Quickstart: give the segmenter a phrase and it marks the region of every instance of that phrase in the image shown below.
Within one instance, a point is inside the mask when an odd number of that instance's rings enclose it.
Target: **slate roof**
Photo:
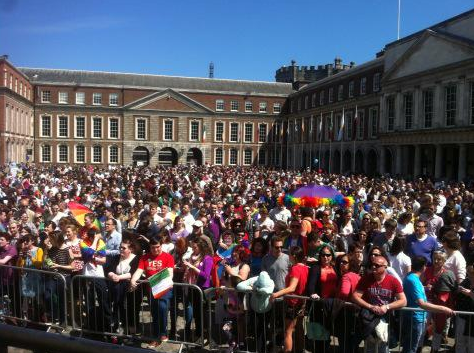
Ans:
[[[20,67],[19,70],[29,77],[33,84],[72,85],[98,87],[164,89],[170,88],[175,90],[188,91],[216,93],[230,93],[254,95],[277,95],[286,96],[294,91],[290,83],[282,83],[236,80],[187,77],[141,74],[109,72],[53,69],[31,68],[24,68]]]

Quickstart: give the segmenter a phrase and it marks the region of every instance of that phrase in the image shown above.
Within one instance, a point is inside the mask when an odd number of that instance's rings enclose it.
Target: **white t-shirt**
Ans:
[[[399,255],[394,256],[390,254],[388,254],[391,266],[402,280],[405,277],[409,272],[410,267],[411,269],[411,260],[409,256],[407,256],[403,251],[398,254]]]
[[[455,250],[452,255],[448,257],[444,265],[444,268],[453,272],[455,276],[458,283],[461,283],[466,277],[466,262],[464,256],[459,252],[461,251]]]

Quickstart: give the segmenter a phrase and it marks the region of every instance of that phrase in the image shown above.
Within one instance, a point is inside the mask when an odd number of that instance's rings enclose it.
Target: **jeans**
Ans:
[[[424,334],[425,328],[425,321],[418,322],[409,315],[403,318],[403,326],[406,331],[402,338],[402,348],[403,346],[402,353],[416,353],[418,347],[422,345],[422,338]]]
[[[172,298],[172,290],[169,290],[166,294],[159,299],[154,299],[151,292],[149,293],[150,297],[151,312],[152,316],[153,324],[153,333],[156,337],[167,336],[167,323],[170,299]]]
[[[104,278],[96,278],[92,279],[88,279],[87,296],[87,302],[88,328],[95,331],[112,332],[112,315],[108,288]],[[99,306],[96,306],[96,298]]]
[[[45,305],[46,312],[48,316],[52,321],[61,323],[61,324],[65,323],[66,319],[66,310],[65,306],[66,304],[65,291],[64,293],[66,283],[59,277],[52,277],[47,278],[45,282],[45,289],[44,293]],[[68,282],[69,277],[66,277],[66,281]]]

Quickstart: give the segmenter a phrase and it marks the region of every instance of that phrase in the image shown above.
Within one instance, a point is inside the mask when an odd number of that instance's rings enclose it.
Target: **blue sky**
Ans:
[[[274,81],[275,70],[295,59],[299,65],[315,65],[333,62],[334,57],[339,56],[346,63],[353,61],[360,63],[370,60],[387,43],[397,39],[397,0],[207,0],[176,0],[172,1],[150,0],[43,0],[0,0],[0,54],[9,54],[11,62],[18,66],[144,73],[169,75],[207,77],[209,62],[214,61],[216,78]],[[407,35],[474,8],[474,0],[402,0],[401,23],[401,36]]]

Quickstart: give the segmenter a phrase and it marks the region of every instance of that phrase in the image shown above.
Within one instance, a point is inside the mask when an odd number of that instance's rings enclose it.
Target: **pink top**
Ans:
[[[356,288],[358,283],[360,279],[361,278],[359,274],[353,272],[349,272],[345,274],[342,277],[339,290],[336,296],[338,299],[345,300],[345,301],[350,300],[351,297]]]

